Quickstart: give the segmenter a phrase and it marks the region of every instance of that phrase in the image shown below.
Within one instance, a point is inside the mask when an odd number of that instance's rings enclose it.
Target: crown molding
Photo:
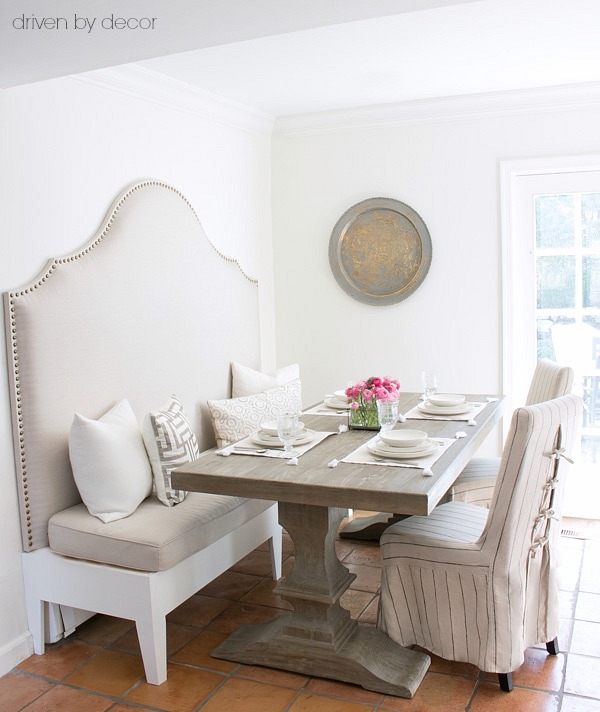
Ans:
[[[252,107],[206,91],[198,87],[135,64],[130,64],[71,76],[70,79],[160,105],[167,108],[248,131],[271,135],[315,134],[360,129],[378,128],[397,125],[484,118],[557,111],[573,111],[600,108],[600,82],[521,90],[494,92],[411,101],[275,117]]]
[[[275,117],[254,108],[211,93],[187,83],[135,64],[130,64],[69,76],[70,79],[146,101],[174,110],[244,130],[271,135],[273,128]]]
[[[568,111],[600,108],[600,83],[590,83],[524,90],[495,92],[394,103],[279,117],[275,121],[274,133],[278,135],[309,134],[391,126],[409,123],[424,123],[505,116],[558,111]]]

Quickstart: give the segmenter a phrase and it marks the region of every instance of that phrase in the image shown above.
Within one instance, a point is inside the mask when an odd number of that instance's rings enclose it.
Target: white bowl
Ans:
[[[338,390],[333,392],[334,399],[339,401],[345,404],[349,403],[352,400],[345,394],[345,390]]]
[[[265,421],[260,424],[260,430],[268,435],[274,436],[278,436],[277,421]],[[299,434],[303,432],[305,428],[304,422],[298,421],[298,432]]]
[[[415,447],[424,443],[428,436],[427,432],[418,430],[406,429],[394,430],[380,433],[379,438],[387,445],[395,447]]]
[[[433,405],[442,407],[446,407],[462,405],[465,401],[465,395],[442,393],[437,393],[439,394],[434,394],[428,397],[428,401]]]

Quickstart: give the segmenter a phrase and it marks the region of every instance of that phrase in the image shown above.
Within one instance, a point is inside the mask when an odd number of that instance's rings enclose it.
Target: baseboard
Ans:
[[[31,633],[28,631],[1,648],[0,649],[0,677],[9,672],[21,662],[33,654],[33,643]]]

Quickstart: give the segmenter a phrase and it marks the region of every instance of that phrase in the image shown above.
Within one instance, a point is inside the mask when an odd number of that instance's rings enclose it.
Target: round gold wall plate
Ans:
[[[386,198],[370,198],[350,207],[340,218],[333,229],[329,245],[329,261],[334,277],[345,292],[360,302],[376,305],[390,305],[404,300],[418,288],[425,278],[431,264],[432,250],[430,234],[423,220],[412,208],[398,200]]]

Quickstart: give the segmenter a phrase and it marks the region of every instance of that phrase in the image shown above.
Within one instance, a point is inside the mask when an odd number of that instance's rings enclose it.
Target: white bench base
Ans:
[[[36,654],[44,654],[45,602],[88,610],[135,621],[147,682],[158,686],[167,679],[166,644],[166,615],[265,541],[269,540],[273,579],[281,577],[281,528],[278,523],[276,503],[263,512],[215,542],[167,570],[155,572],[143,572],[66,557],[55,553],[48,546],[22,555],[28,620]]]

